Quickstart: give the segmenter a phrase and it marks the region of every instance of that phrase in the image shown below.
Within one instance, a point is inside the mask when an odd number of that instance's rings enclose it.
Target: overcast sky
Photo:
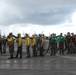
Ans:
[[[61,32],[65,33],[69,31],[71,32],[75,32],[76,34],[76,29],[75,31],[76,25],[76,0],[0,0],[0,29],[3,34],[5,33],[6,35],[10,32],[13,32],[15,35],[20,32],[20,33],[24,34],[22,33],[27,33],[31,34],[36,33],[42,33],[42,30],[44,34],[49,35],[49,33],[54,33],[52,32],[59,34]]]

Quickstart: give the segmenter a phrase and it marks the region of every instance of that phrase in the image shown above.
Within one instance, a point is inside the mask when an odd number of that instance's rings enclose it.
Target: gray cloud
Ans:
[[[0,20],[0,25],[8,25],[18,23],[30,23],[35,24],[46,25],[50,24],[49,25],[59,24],[65,22],[71,14],[72,13],[76,10],[76,0],[4,0],[0,1],[2,8],[1,10],[0,8],[0,17],[1,15]]]
[[[64,8],[62,9],[58,9],[57,12],[52,11],[54,10],[49,10],[51,11],[47,13],[43,12],[45,13],[36,13],[29,16],[28,15],[27,21],[31,23],[34,23],[46,25],[49,24],[49,25],[52,24],[53,25],[54,24],[58,24],[62,23],[66,21],[73,11],[74,10],[70,9],[65,8],[67,9]]]

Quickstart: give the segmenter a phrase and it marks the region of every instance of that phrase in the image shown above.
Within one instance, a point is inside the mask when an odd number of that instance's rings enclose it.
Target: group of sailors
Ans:
[[[76,35],[73,33],[68,32],[67,35],[65,33],[64,37],[62,33],[61,32],[59,36],[56,36],[56,34],[54,34],[50,37],[49,42],[49,47],[51,47],[51,55],[57,55],[55,54],[59,51],[60,56],[61,54],[64,55],[65,50],[67,53],[68,54],[76,53]]]
[[[9,47],[9,52],[10,56],[9,59],[18,58],[20,58],[21,60],[23,53],[22,55],[23,51],[22,49],[23,43],[23,38],[25,41],[26,51],[27,53],[26,58],[30,58],[31,57],[30,48],[31,46],[32,48],[32,53],[33,51],[32,57],[36,57],[41,56],[42,57],[48,53],[49,50],[50,52],[50,56],[54,55],[55,56],[58,51],[60,55],[64,55],[65,50],[68,54],[76,53],[76,35],[73,33],[68,32],[68,33],[63,36],[63,35],[61,32],[60,35],[57,36],[55,33],[52,34],[48,37],[47,37],[43,34],[35,35],[37,34],[32,35],[32,37],[31,37],[26,33],[27,34],[23,37],[22,38],[20,33],[19,32],[17,36],[14,36],[13,33],[9,33],[9,34],[6,39],[3,35],[3,37],[0,36],[0,50],[1,54],[4,53],[6,53],[6,43]],[[17,50],[16,55],[14,55],[14,40],[16,40],[18,50],[17,48]],[[49,42],[46,41],[49,40]],[[47,46],[48,43],[48,48]]]

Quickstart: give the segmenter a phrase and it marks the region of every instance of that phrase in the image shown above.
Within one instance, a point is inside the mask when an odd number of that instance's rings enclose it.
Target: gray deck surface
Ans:
[[[56,54],[56,56],[50,56],[50,55],[49,53],[43,57],[36,57],[26,58],[26,47],[24,43],[23,48],[23,58],[21,59],[7,59],[9,58],[9,54],[8,50],[9,50],[7,46],[7,52],[6,54],[2,54],[2,56],[0,53],[0,75],[76,75],[76,54],[66,54],[66,53],[65,51],[65,55],[59,55],[59,53]],[[17,49],[17,44],[15,42],[14,48],[16,52]],[[32,56],[32,53],[31,54]]]
[[[23,57],[22,59],[8,59],[9,55],[9,53],[5,54],[3,54],[1,55],[0,53],[0,75],[76,75],[76,54],[74,54],[68,55],[70,54],[61,55],[57,54],[56,56],[49,56],[49,54],[45,55],[47,56],[41,57],[36,57],[26,58],[26,54],[24,52]]]

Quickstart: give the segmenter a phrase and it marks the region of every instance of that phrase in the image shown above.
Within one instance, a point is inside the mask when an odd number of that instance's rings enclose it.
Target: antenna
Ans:
[[[35,30],[34,33],[35,35]]]
[[[25,33],[23,31],[23,35],[25,38]]]
[[[43,34],[43,30],[42,33],[40,34]]]

